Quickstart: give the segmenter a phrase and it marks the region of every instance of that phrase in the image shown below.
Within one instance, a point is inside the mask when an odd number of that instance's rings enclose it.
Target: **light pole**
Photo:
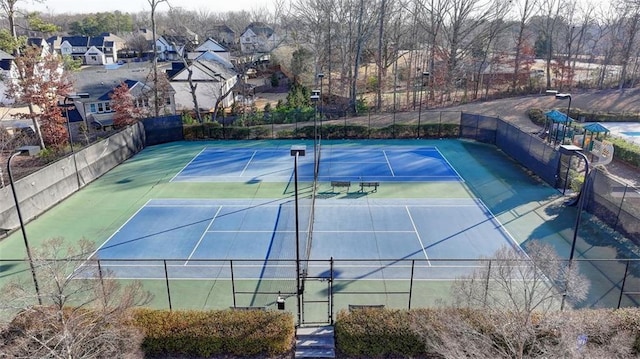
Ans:
[[[574,145],[560,145],[560,153],[562,154],[571,156],[576,155],[582,158],[585,163],[585,171],[584,180],[579,193],[578,194],[577,208],[576,221],[575,221],[571,248],[569,258],[569,271],[571,270],[572,262],[574,258],[575,250],[579,228],[582,213],[584,205],[585,191],[588,187],[589,175],[589,161],[586,155],[582,152],[582,148]],[[561,302],[561,310],[563,310],[566,296],[566,289]]]
[[[69,94],[64,97],[63,105],[65,109],[65,116],[67,120],[67,127],[70,147],[71,153],[73,159],[78,189],[81,187],[81,183],[78,169],[76,156],[74,151],[73,144],[71,128],[70,127],[69,106],[74,106],[74,104],[67,104],[67,100],[73,100],[85,98],[89,97],[89,93],[79,93],[77,94]]]
[[[564,143],[564,140],[566,133],[567,126],[569,123],[570,118],[569,115],[571,107],[571,101],[572,99],[571,94],[565,93],[556,93],[555,96],[556,99],[563,100],[567,99],[569,100],[568,105],[566,117],[566,121],[562,137],[562,143],[560,144]]]
[[[302,320],[301,297],[303,291],[303,287],[301,283],[300,262],[300,242],[299,227],[298,182],[298,157],[305,156],[306,150],[306,146],[302,145],[291,146],[290,154],[294,157],[294,177],[295,207],[295,233],[296,267],[296,288],[297,310],[298,325],[301,325]]]
[[[314,140],[313,144],[314,156],[314,179],[317,178],[317,175],[315,163],[317,163],[317,158],[316,160],[317,152],[317,143],[318,139],[317,122],[318,102],[320,98],[319,93],[321,92],[318,90],[313,90],[313,95],[309,97],[314,104]]]
[[[324,73],[320,73],[316,76],[320,79],[320,97],[319,101],[320,111],[320,134],[319,132],[320,138],[322,135],[322,127],[323,107],[323,83]]]
[[[429,72],[425,71],[426,72],[422,72],[420,86],[420,96],[419,105],[418,122],[418,126],[417,137],[419,140],[420,136],[421,117],[422,101],[422,97],[424,85],[424,79],[429,76]]]
[[[11,187],[16,209],[17,214],[26,250],[28,260],[39,305],[42,305],[42,301],[40,294],[39,287],[33,262],[26,231],[16,192],[11,169],[11,162],[14,157],[18,155],[25,155],[23,154],[32,155],[31,146],[26,146],[20,148],[10,156],[7,165],[7,171]],[[40,151],[39,149],[34,152]]]

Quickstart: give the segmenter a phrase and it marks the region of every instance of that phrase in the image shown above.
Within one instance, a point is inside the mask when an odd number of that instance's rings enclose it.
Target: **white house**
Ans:
[[[230,51],[211,38],[210,37],[192,51],[188,53],[188,59],[194,59],[200,56],[204,53],[208,52],[212,52],[218,55],[227,61],[231,60]]]
[[[74,74],[75,92],[86,93],[87,97],[74,100],[75,109],[69,112],[70,122],[83,121],[88,125],[107,126],[112,125],[115,112],[111,105],[112,101],[111,96],[113,92],[121,83],[125,83],[134,99],[134,104],[146,114],[151,116],[154,111],[153,99],[154,93],[152,86],[148,82],[152,75],[151,68],[144,63],[137,64],[131,63],[116,69],[88,68]],[[159,110],[161,115],[176,114],[174,95],[171,89],[165,95]]]
[[[217,100],[221,98],[221,105],[227,107],[231,106],[233,102],[233,94],[231,90],[237,82],[238,76],[230,62],[211,50],[203,53],[197,58],[192,61],[188,68],[181,64],[177,63],[175,68],[169,72],[170,79],[170,83],[175,93],[176,108],[179,110],[192,110],[194,106],[193,100],[188,79],[190,70],[192,73],[191,79],[193,83],[197,84],[196,95],[200,110],[213,111]]]
[[[18,75],[14,63],[14,57],[11,55],[1,50],[0,51],[0,78],[4,79],[0,83],[0,104],[5,105],[12,105],[15,101],[11,98],[7,96],[6,92],[8,88],[8,84],[16,79]]]
[[[257,22],[248,25],[244,32],[242,34],[240,38],[241,51],[244,53],[265,53],[270,52],[278,46],[281,42],[280,37],[275,33],[273,29],[263,23]]]
[[[124,41],[116,36],[106,33],[101,36],[92,37],[82,36],[52,37],[47,41],[53,49],[58,51],[63,56],[69,56],[74,59],[81,59],[83,64],[94,65],[101,65],[115,63],[118,61],[117,53],[118,49]]]

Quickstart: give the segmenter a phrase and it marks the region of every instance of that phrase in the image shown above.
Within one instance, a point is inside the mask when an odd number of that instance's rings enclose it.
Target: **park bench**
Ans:
[[[364,188],[367,187],[369,188],[372,187],[374,188],[373,192],[376,192],[378,187],[380,183],[378,182],[360,182],[360,192],[364,192]]]
[[[335,187],[346,187],[348,192],[349,187],[350,189],[351,182],[349,181],[331,181],[332,191],[333,192]]]

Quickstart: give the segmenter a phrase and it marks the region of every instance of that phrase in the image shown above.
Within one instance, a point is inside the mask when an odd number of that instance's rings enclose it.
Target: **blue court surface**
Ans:
[[[463,181],[459,175],[435,146],[409,147],[372,147],[360,149],[335,146],[323,146],[320,152],[319,181],[359,181],[357,180],[396,182],[439,181]],[[178,182],[238,182],[246,181],[289,182],[293,176],[294,161],[288,148],[243,149],[206,147],[171,180]],[[298,175],[300,181],[313,181],[314,154],[313,146],[307,146],[306,155],[298,158]]]
[[[487,257],[503,246],[518,247],[503,227],[480,201],[471,199],[379,199],[361,198],[347,201],[338,199],[316,199],[313,235],[309,236],[311,201],[307,199],[299,201],[299,249],[304,268],[309,276],[326,276],[329,258],[334,258],[334,277],[344,279],[407,279],[413,266],[415,279],[451,279],[468,272],[479,263],[454,261],[457,259]],[[100,258],[101,269],[108,269],[119,278],[165,278],[165,259],[168,276],[173,279],[207,279],[231,277],[231,259],[236,279],[262,279],[295,278],[296,238],[295,204],[293,199],[263,200],[192,200],[164,199],[149,201],[98,249],[91,259]]]

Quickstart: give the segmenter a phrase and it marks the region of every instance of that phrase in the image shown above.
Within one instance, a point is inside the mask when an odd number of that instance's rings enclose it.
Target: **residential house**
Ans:
[[[26,44],[27,46],[36,47],[40,49],[41,49],[41,51],[40,56],[43,57],[51,53],[51,48],[50,44],[48,44],[44,38],[34,37],[29,37],[31,38],[27,38]]]
[[[206,52],[211,52],[215,53],[224,59],[230,62],[231,58],[229,50],[224,47],[212,38],[208,38],[208,39],[198,46],[192,52],[188,53],[188,59],[194,59],[200,56]]]
[[[207,32],[210,36],[212,38],[220,44],[227,47],[231,47],[232,45],[236,44],[236,35],[234,31],[228,26],[224,24],[219,25],[214,25],[212,29]]]
[[[193,99],[189,83],[189,72],[191,72],[191,79],[193,83],[197,84],[196,91],[196,95],[200,111],[214,111],[216,100],[221,99],[220,104],[225,107],[231,106],[233,102],[233,96],[232,89],[237,82],[238,76],[231,63],[223,57],[212,51],[208,51],[203,53],[191,62],[187,67],[182,63],[175,63],[172,69],[166,72],[170,79],[170,83],[175,93],[176,108],[179,110],[193,110],[194,106]]]
[[[157,57],[159,61],[177,61],[188,55],[187,52],[191,51],[195,48],[195,44],[190,37],[181,35],[170,35],[164,34],[156,40],[156,47]]]
[[[242,34],[240,38],[241,51],[246,54],[261,53],[266,53],[270,52],[278,46],[281,41],[280,37],[276,34],[272,28],[261,22],[255,22],[250,24],[249,24]]]
[[[69,114],[69,119],[79,118],[88,125],[108,126],[113,124],[114,112],[111,106],[111,95],[115,89],[123,83],[127,84],[130,92],[134,98],[136,106],[149,115],[154,112],[153,103],[153,85],[149,82],[153,75],[151,72],[152,68],[146,63],[130,63],[118,68],[108,69],[94,67],[83,70],[74,74],[75,91],[79,93],[87,93],[88,97],[74,100],[75,108]],[[173,90],[169,90],[160,109],[160,115],[175,114],[176,110]]]
[[[11,55],[1,50],[0,51],[0,77],[4,80],[0,84],[0,104],[5,106],[13,104],[14,102],[13,98],[8,97],[6,93],[10,82],[17,77],[17,73],[14,66],[14,57]]]
[[[55,51],[59,52],[63,56],[69,56],[74,59],[81,59],[83,64],[92,65],[102,65],[118,62],[117,50],[124,45],[124,41],[118,37],[107,32],[96,37],[80,36],[66,36],[60,37],[56,36],[48,39],[47,41]]]

